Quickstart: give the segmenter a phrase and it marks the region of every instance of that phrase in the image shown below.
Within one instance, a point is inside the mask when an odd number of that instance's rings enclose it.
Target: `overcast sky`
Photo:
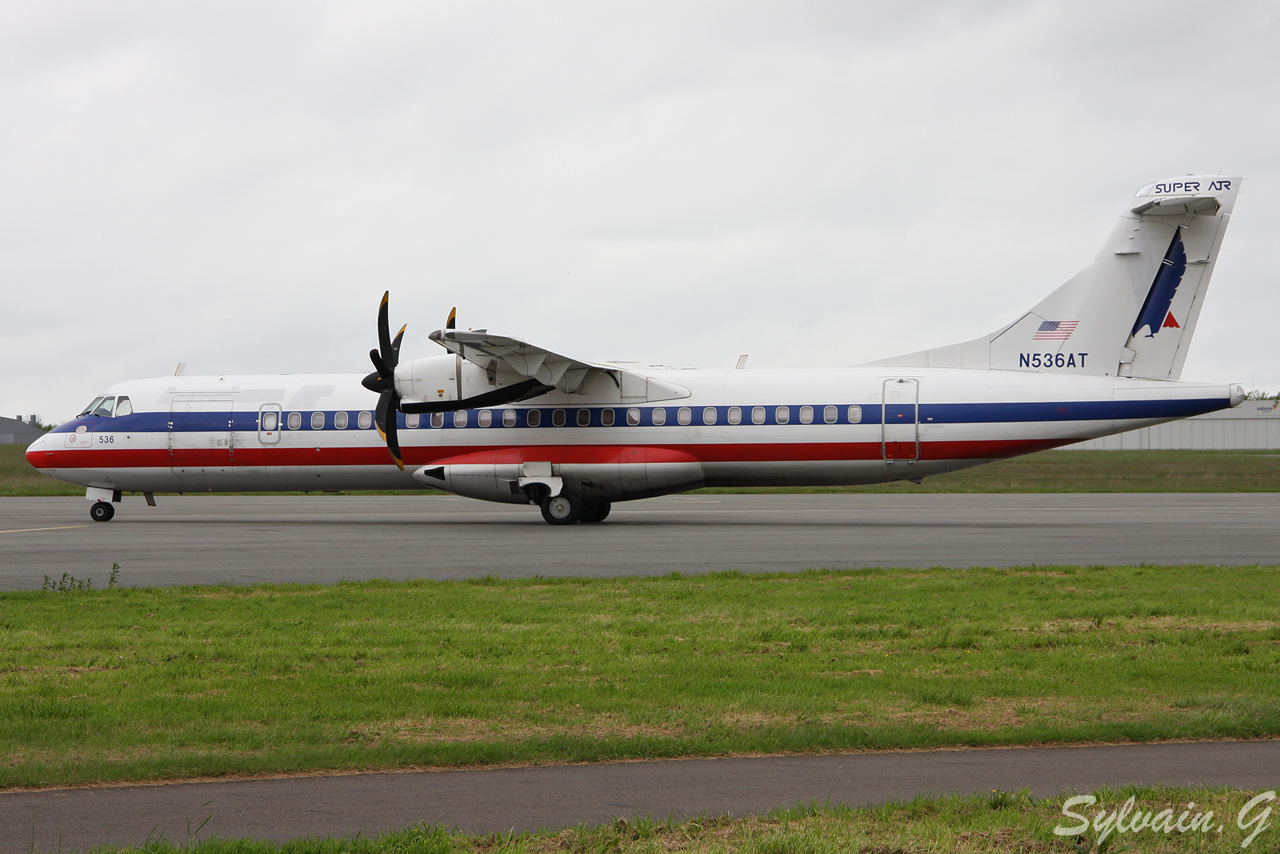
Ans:
[[[443,352],[426,338],[457,304],[460,324],[511,334],[576,357],[729,368],[745,352],[752,367],[838,366],[976,337],[1011,321],[1088,262],[1135,189],[1151,180],[1195,172],[1246,177],[1183,377],[1280,389],[1280,252],[1280,3],[1260,2],[955,2],[924,3],[682,2],[129,3],[0,2],[0,414],[67,420],[109,383],[188,367],[188,373],[367,372],[379,296],[390,288],[393,325],[408,322],[404,359]]]

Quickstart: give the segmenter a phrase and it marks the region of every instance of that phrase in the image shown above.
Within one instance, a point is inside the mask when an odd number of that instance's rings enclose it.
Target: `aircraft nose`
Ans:
[[[43,468],[44,458],[44,452],[47,436],[42,436],[33,441],[24,454],[29,464],[36,468]]]

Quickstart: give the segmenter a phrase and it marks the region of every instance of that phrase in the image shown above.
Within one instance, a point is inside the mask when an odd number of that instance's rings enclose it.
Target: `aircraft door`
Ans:
[[[272,403],[260,406],[257,419],[258,439],[262,445],[274,445],[279,444],[283,417],[281,404]]]
[[[174,474],[193,475],[221,471],[231,464],[233,451],[232,434],[234,399],[230,394],[175,394],[172,400],[168,429],[168,446],[171,466]]]
[[[890,464],[899,461],[913,461],[919,458],[919,380],[910,378],[886,379],[883,384],[882,411],[882,452],[884,460]]]

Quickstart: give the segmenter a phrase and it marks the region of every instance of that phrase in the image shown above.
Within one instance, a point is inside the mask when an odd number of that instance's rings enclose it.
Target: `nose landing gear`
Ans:
[[[112,504],[106,501],[96,501],[91,505],[89,513],[92,520],[98,522],[105,522],[110,521],[113,517],[115,512]]]

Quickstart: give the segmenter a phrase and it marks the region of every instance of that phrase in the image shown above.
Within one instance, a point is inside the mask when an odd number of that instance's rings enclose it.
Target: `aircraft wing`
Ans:
[[[588,362],[567,357],[516,338],[482,331],[446,329],[432,332],[429,338],[465,360],[483,368],[491,375],[508,372],[569,394],[584,393],[605,377],[615,385],[623,401],[656,400],[688,397],[688,390],[616,364]]]

